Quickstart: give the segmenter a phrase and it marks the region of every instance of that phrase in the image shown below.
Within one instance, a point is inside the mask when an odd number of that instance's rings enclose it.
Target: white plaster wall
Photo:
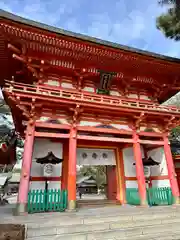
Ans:
[[[154,149],[147,152],[147,155],[152,157],[153,160],[160,163],[160,165],[158,166],[151,166],[151,176],[163,176],[168,175],[168,173],[165,156],[164,151],[165,150],[161,147]],[[124,166],[125,176],[128,177],[136,177],[136,166],[132,164],[135,163],[134,155],[133,152],[133,148],[131,147],[132,148],[127,148],[123,149],[123,156]],[[165,180],[153,180],[152,183],[153,187],[169,187],[170,185],[169,180],[167,179]],[[128,188],[132,188],[137,187],[137,182],[135,181],[126,181],[126,187]],[[143,159],[144,155],[143,148],[141,147],[142,157]]]
[[[47,139],[37,139],[36,137],[34,145],[34,149],[32,159],[31,176],[34,177],[43,177],[43,165],[36,163],[36,158],[47,156],[48,152],[52,151],[56,157],[61,158],[62,158],[62,145],[61,143],[53,142]],[[54,165],[53,166],[53,172],[52,176],[55,177],[59,177],[61,176],[62,168],[62,163]],[[30,189],[40,189],[44,188],[44,184],[41,180],[40,182],[31,182],[30,187]],[[59,189],[60,187],[60,182],[57,182],[53,181],[49,183],[49,187],[54,188],[55,190],[55,188]]]
[[[95,127],[100,125],[104,125],[103,123],[99,122],[84,121],[80,121],[79,126],[84,126]],[[108,124],[114,128],[121,130],[125,130],[132,131],[132,130],[128,125],[124,124],[118,124],[114,123],[116,124]]]
[[[155,187],[170,187],[170,182],[167,178],[166,180],[153,180],[152,182],[152,186]]]
[[[145,100],[151,100],[148,96],[144,95],[140,95],[140,99]]]
[[[134,155],[133,151],[133,147],[131,147],[123,149],[123,156],[124,166],[125,176],[128,177],[136,177],[136,166],[132,164],[135,163]],[[142,158],[144,157],[144,152],[142,146],[141,148]]]
[[[129,93],[128,98],[136,98],[137,100],[138,96],[137,94],[130,94]]]
[[[60,85],[59,81],[55,80],[49,80],[46,82],[44,83],[50,86],[54,86],[59,87]]]
[[[147,155],[151,157],[152,157],[153,160],[161,164],[158,165],[160,166],[152,166],[151,169],[151,176],[161,176],[168,175],[167,164],[166,165],[166,160],[163,147],[158,147],[160,148],[157,148],[147,152]]]
[[[45,122],[49,120],[49,117],[43,116],[42,116],[36,121]]]
[[[137,181],[126,181],[126,188],[138,188],[138,184]]]
[[[118,91],[112,90],[110,92],[111,97],[112,96],[120,96],[120,93]]]
[[[89,126],[93,127],[97,126],[101,124],[100,122],[96,122],[86,121],[80,121],[79,126]]]
[[[73,83],[63,82],[62,81],[61,86],[62,88],[75,89],[73,85],[71,84]]]
[[[160,163],[158,166],[151,166],[151,176],[163,176],[168,175],[167,164],[166,165],[166,160],[163,147],[158,147],[160,148],[157,148],[147,152],[147,155],[152,157],[153,160]],[[170,185],[169,180],[167,179],[165,180],[153,180],[152,182],[152,186],[155,187],[169,187]]]
[[[32,182],[31,180],[30,185],[30,187],[28,187],[32,190],[44,190],[45,188],[45,182],[43,181],[37,181],[39,182],[34,181]]]
[[[96,90],[92,87],[87,87],[87,86],[82,89],[85,91],[93,93],[92,92],[94,93],[95,91]]]
[[[111,126],[120,130],[125,130],[132,131],[132,130],[128,125],[122,124],[110,124]]]

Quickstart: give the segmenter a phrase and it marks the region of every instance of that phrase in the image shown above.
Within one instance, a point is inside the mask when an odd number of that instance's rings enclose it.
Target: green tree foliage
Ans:
[[[15,129],[13,121],[11,114],[11,112],[8,106],[4,100],[5,99],[0,99],[0,143],[8,143],[11,138],[11,134],[10,133],[15,131]],[[22,160],[22,155],[23,151],[24,143],[23,139],[22,139],[18,137],[16,141],[16,159],[18,163]]]
[[[166,13],[164,14],[163,14],[157,18],[157,22],[156,24],[158,29],[163,32],[166,37],[169,38],[173,39],[177,41],[180,40],[180,1],[178,0],[160,0],[159,3],[159,4],[164,5],[169,5],[169,7]]]
[[[173,97],[169,99],[169,100],[164,103],[166,105],[171,105],[175,106],[180,107],[180,92],[178,93]],[[180,142],[180,126],[176,126],[178,127],[172,129],[170,137],[170,141],[176,141]]]
[[[106,166],[84,166],[80,168],[80,176],[92,176],[96,181],[98,188],[104,187],[103,186],[105,183],[106,185]]]
[[[170,137],[170,140],[175,141],[176,141],[180,142],[180,126],[177,127],[172,129]]]

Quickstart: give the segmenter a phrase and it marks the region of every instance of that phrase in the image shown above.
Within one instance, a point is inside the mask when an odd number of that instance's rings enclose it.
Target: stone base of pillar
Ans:
[[[146,200],[142,200],[144,201],[141,201],[140,206],[141,207],[149,207],[149,206]]]
[[[14,214],[15,216],[26,215],[28,214],[27,207],[27,203],[18,203],[17,202],[16,207],[14,211]]]
[[[68,202],[68,206],[67,210],[68,212],[75,211],[76,211],[76,200],[69,200]]]
[[[180,197],[174,197],[174,204],[172,205],[179,205],[180,203]]]

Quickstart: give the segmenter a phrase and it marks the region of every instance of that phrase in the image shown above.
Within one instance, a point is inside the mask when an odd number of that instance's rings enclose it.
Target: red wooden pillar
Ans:
[[[141,205],[147,205],[146,194],[146,186],[144,174],[144,171],[142,159],[141,149],[139,141],[139,136],[135,133],[134,132],[133,138],[134,142],[133,145],[134,152],[134,156],[136,163],[136,173],[138,184],[139,193],[140,197]]]
[[[72,127],[70,131],[69,146],[69,151],[68,168],[68,210],[74,210],[76,207],[76,167],[77,143],[77,129],[73,127]]]
[[[27,206],[28,198],[29,184],[31,169],[32,159],[33,149],[34,139],[35,125],[33,122],[29,122],[26,129],[26,133],[24,147],[23,160],[22,164],[21,177],[19,187],[18,197],[17,199],[16,214],[19,215],[25,213],[27,213]]]
[[[172,193],[175,199],[175,203],[178,204],[179,202],[179,196],[180,196],[178,184],[176,176],[174,164],[172,156],[171,149],[169,143],[168,137],[166,135],[164,138],[164,151],[166,159],[167,166],[169,178],[170,183],[171,187]]]
[[[64,142],[63,145],[63,156],[62,169],[61,184],[61,189],[63,190],[67,190],[67,186],[68,174],[68,153],[69,155],[68,150],[68,142]]]

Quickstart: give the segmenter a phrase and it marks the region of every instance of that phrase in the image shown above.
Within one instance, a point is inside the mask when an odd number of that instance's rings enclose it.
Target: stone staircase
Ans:
[[[22,217],[12,217],[8,216],[3,219],[4,223],[8,222],[25,223],[27,226],[27,239],[30,240],[102,240],[106,239],[109,240],[122,240],[126,239],[139,240],[149,240],[153,239],[164,240],[180,239],[180,207],[176,206],[146,208],[127,206],[107,206],[103,208],[82,209],[77,212],[69,213],[68,212],[62,213],[47,213],[35,214]],[[0,222],[2,221],[0,217]]]
[[[115,200],[100,199],[94,200],[87,200],[81,199],[83,200],[78,200],[77,203],[77,207],[80,208],[95,208],[106,207],[112,205],[120,205],[119,201]]]

